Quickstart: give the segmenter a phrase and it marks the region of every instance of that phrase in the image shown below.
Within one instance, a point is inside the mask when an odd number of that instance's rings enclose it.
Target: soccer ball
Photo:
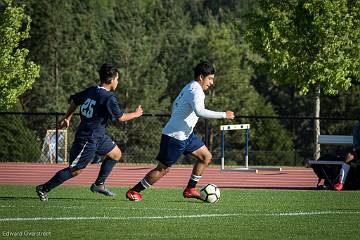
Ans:
[[[218,202],[218,201],[220,197],[220,189],[214,184],[208,184],[200,188],[200,190],[201,198],[205,201],[210,203],[214,203]]]

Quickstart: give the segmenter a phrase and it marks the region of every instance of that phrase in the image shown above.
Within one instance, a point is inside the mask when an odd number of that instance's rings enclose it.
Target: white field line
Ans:
[[[174,219],[180,219],[203,218],[226,217],[231,217],[248,216],[252,217],[263,216],[273,216],[277,217],[290,216],[305,216],[328,215],[336,215],[353,214],[357,215],[360,214],[360,211],[315,211],[313,212],[290,212],[268,213],[244,213],[222,214],[209,214],[187,215],[159,216],[145,216],[123,217],[98,216],[90,217],[92,216],[84,217],[27,217],[5,218],[0,218],[0,222],[12,222],[35,221],[71,221],[78,220],[76,221],[87,220],[151,220],[155,219],[159,220]]]

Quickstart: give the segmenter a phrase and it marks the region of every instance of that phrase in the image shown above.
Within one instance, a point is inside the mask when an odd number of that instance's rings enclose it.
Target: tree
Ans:
[[[54,111],[58,112],[65,111],[68,101],[68,96],[73,93],[91,85],[95,85],[98,81],[97,70],[104,60],[104,46],[102,38],[103,33],[109,29],[104,26],[107,17],[112,15],[112,0],[98,2],[94,0],[84,1],[73,0],[65,1],[54,0],[50,2],[45,0],[26,0],[28,12],[33,16],[33,22],[31,31],[32,39],[28,43],[32,56],[42,67],[39,81],[36,82],[33,89],[22,99],[25,106],[31,111]]]
[[[340,89],[348,90],[353,81],[359,81],[360,46],[359,41],[360,34],[359,23],[360,2],[351,0],[314,0],[310,1],[296,0],[279,1],[261,0],[259,4],[260,8],[248,16],[248,22],[247,35],[254,49],[264,57],[264,62],[273,78],[287,84],[294,85],[302,94],[306,94],[312,89],[315,93],[315,117],[320,117],[320,96],[321,90],[326,94],[337,94]],[[315,137],[316,141],[320,131],[319,120],[315,124]],[[314,156],[316,160],[319,156],[320,146],[316,145]]]
[[[2,146],[0,149],[0,161],[4,161],[16,162],[20,161],[31,162],[38,162],[40,159],[41,151],[41,147],[40,138],[36,134],[35,129],[29,128],[27,116],[20,115],[6,114],[2,114],[0,118],[0,145]],[[7,110],[10,111],[22,112],[22,107],[18,101],[12,107]]]
[[[6,6],[4,9],[0,9],[0,109],[7,109],[16,103],[19,96],[29,89],[39,75],[40,68],[34,62],[26,60],[26,58],[29,52],[26,48],[21,48],[20,43],[31,36],[29,35],[31,18],[25,14],[23,7],[14,7],[11,0],[5,0]]]
[[[182,60],[186,54],[186,43],[183,29],[187,27],[181,7],[175,2],[157,0],[141,3],[137,1],[126,1],[118,2],[114,10],[117,14],[107,23],[112,28],[105,35],[107,45],[109,50],[108,55],[123,68],[120,81],[121,86],[118,91],[120,102],[125,111],[132,110],[137,103],[142,104],[145,113],[167,113],[170,108],[170,102],[171,94],[167,91],[169,83],[174,81],[183,68]],[[110,129],[118,138],[121,142],[122,148],[137,155],[135,160],[148,162],[149,158],[144,158],[143,153],[149,154],[153,158],[158,148],[161,128],[164,124],[164,119],[160,118],[154,119],[143,117],[141,120],[143,125],[136,121],[126,123],[123,129],[117,131]],[[143,138],[143,132],[152,133],[152,138]],[[125,144],[128,142],[135,142],[138,144]],[[125,156],[125,161],[129,160]]]

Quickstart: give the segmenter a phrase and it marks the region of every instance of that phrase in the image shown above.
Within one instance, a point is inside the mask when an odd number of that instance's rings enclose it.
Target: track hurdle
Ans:
[[[252,171],[257,173],[259,171],[256,169],[250,169],[248,165],[248,148],[249,134],[250,124],[238,124],[234,125],[222,125],[220,126],[221,134],[221,170],[225,172],[225,131],[236,130],[245,130],[245,167],[243,168],[234,168],[230,170],[239,171]]]
[[[253,168],[249,168],[248,161],[249,157],[248,154],[248,150],[249,146],[248,145],[250,124],[238,124],[234,125],[222,125],[220,126],[221,134],[221,170],[224,171],[248,171],[252,172],[259,173],[259,170],[268,171],[274,171],[272,170],[278,171],[282,171],[282,167],[273,167]],[[245,167],[237,168],[231,168],[225,169],[225,131],[229,131],[230,130],[245,130]]]

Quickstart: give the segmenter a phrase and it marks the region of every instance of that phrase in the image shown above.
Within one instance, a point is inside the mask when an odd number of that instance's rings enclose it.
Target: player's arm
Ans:
[[[205,108],[204,99],[206,98],[200,94],[196,94],[194,97],[192,106],[195,113],[198,117],[208,118],[221,119],[234,119],[234,114],[232,111],[220,112],[212,111]]]
[[[58,126],[59,129],[65,129],[69,127],[71,118],[72,118],[73,114],[75,111],[77,107],[77,105],[72,101],[71,100],[70,105],[65,116],[59,121]]]
[[[136,118],[140,117],[143,113],[143,111],[141,105],[137,106],[137,107],[134,112],[124,113],[118,118],[118,122],[123,122],[131,120],[135,118]]]
[[[81,105],[85,99],[86,93],[88,92],[89,88],[70,96],[69,101],[70,104],[66,114],[58,123],[57,125],[59,129],[68,128],[70,124],[71,119],[73,115],[77,108],[77,106]]]

